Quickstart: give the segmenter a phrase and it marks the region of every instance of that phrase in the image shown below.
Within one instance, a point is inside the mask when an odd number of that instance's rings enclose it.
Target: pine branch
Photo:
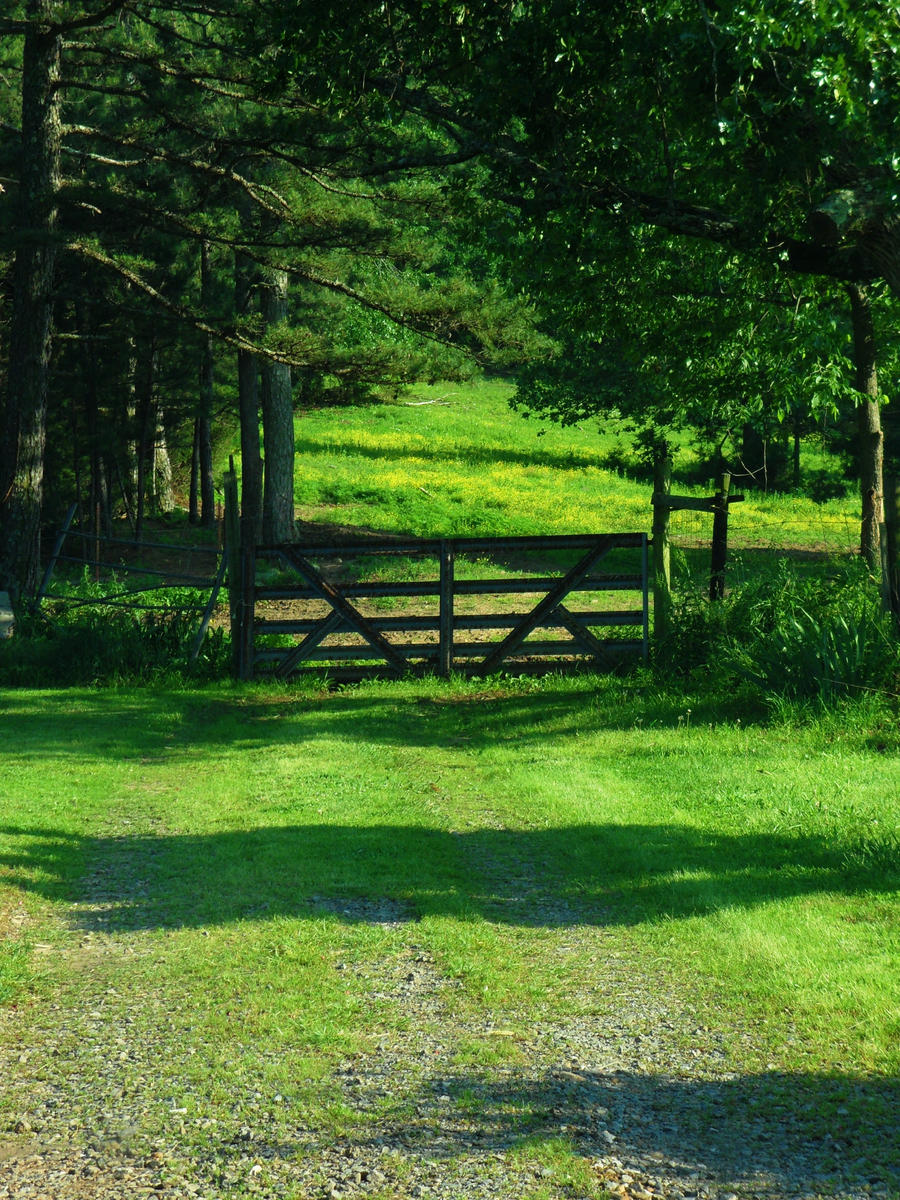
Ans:
[[[88,13],[81,16],[58,22],[53,22],[43,27],[43,31],[55,36],[61,36],[80,29],[97,27],[130,5],[133,0],[112,0],[94,14]]]
[[[67,249],[93,261],[110,270],[171,314],[198,331],[211,336],[235,349],[250,352],[290,366],[306,367],[312,364],[270,349],[259,343],[252,342],[238,334],[209,324],[163,295],[160,291],[130,268],[94,247],[78,241],[68,243]]]
[[[283,108],[279,101],[269,100],[253,92],[241,91],[236,89],[252,87],[252,80],[224,72],[201,71],[189,68],[183,64],[174,64],[157,58],[130,53],[121,49],[112,49],[91,43],[66,41],[64,45],[65,50],[95,55],[107,66],[119,66],[125,68],[144,67],[168,79],[193,85],[206,94],[216,95],[231,100],[239,100],[263,107]],[[91,63],[81,64],[91,70]]]
[[[271,186],[251,181],[232,167],[220,166],[202,159],[187,157],[162,148],[147,146],[141,139],[117,136],[109,132],[89,126],[71,125],[66,127],[67,133],[98,138],[122,147],[141,151],[144,155],[143,164],[153,162],[179,165],[199,174],[233,184],[243,191],[264,211],[280,219],[290,212],[290,203]],[[68,147],[67,152],[74,154],[80,153]]]

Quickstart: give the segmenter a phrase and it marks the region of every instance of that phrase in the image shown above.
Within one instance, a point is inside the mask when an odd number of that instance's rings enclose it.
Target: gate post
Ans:
[[[254,629],[255,606],[256,548],[250,537],[249,522],[242,522],[242,531],[245,535],[241,542],[240,551],[240,573],[238,635],[239,642],[238,657],[238,678],[242,680],[252,680],[255,650]]]
[[[440,556],[439,639],[439,674],[443,677],[448,677],[451,673],[453,661],[454,605],[454,551],[452,542],[446,539],[441,541]]]
[[[711,569],[709,595],[711,601],[720,600],[724,597],[725,577],[725,569],[727,557],[729,492],[731,476],[728,472],[722,475],[720,488],[714,497],[713,508],[714,512],[711,554]]]
[[[224,552],[227,563],[230,626],[232,646],[232,669],[235,677],[241,678],[241,661],[240,656],[241,636],[240,632],[241,610],[240,597],[241,575],[240,521],[237,482],[233,456],[229,460],[229,468],[223,478],[225,542]]]
[[[658,642],[665,638],[668,630],[671,604],[671,568],[669,534],[670,509],[666,501],[671,489],[671,459],[667,451],[654,462],[654,488],[652,534],[653,556],[654,639]]]

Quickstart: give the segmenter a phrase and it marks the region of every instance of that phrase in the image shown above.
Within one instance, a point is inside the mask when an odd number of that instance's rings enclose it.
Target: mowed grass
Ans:
[[[548,533],[623,532],[650,530],[650,481],[632,478],[633,451],[627,430],[621,422],[584,421],[580,426],[563,428],[535,418],[525,419],[508,407],[513,386],[499,379],[415,387],[394,403],[306,412],[296,418],[297,458],[295,500],[302,519],[379,529],[419,536],[506,536]],[[797,547],[844,554],[858,545],[859,503],[848,499],[816,503],[804,497],[751,494],[731,511],[731,539],[734,546]],[[711,519],[695,514],[675,514],[672,533],[694,541],[709,540]],[[676,481],[672,489],[680,494],[711,495],[712,481],[701,487]],[[687,467],[692,451],[685,445],[677,462]],[[819,470],[821,454],[813,448],[809,457]]]
[[[621,680],[581,678],[532,681],[380,683],[331,694],[249,687],[6,693],[1,703],[4,750],[0,764],[0,911],[6,914],[1,952],[11,993],[59,986],[29,945],[70,937],[58,920],[92,898],[91,925],[130,940],[145,951],[119,962],[117,987],[160,995],[191,1016],[191,1035],[210,1048],[191,1087],[228,1090],[230,1073],[241,1069],[228,1046],[253,1043],[260,1058],[309,1080],[310,1103],[327,1106],[328,1089],[316,1090],[327,1064],[403,1027],[404,1007],[371,990],[370,980],[414,938],[447,976],[459,980],[458,1005],[520,1029],[577,1011],[601,1017],[617,999],[603,990],[602,955],[572,955],[561,979],[558,959],[545,952],[550,926],[596,931],[687,995],[700,1019],[735,1033],[734,1068],[846,1077],[891,1076],[900,1068],[900,871],[897,805],[900,747],[887,715],[870,708],[842,721],[754,723],[739,704],[663,692],[643,677]],[[471,1051],[515,1054],[515,1042]],[[68,983],[70,1002],[77,1003],[78,973]]]

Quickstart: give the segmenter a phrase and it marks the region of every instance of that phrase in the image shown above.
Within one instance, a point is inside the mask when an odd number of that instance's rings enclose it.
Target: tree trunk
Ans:
[[[189,489],[189,523],[193,525],[199,523],[200,515],[200,503],[199,499],[200,491],[199,482],[200,478],[199,461],[199,418],[195,415],[193,430],[192,448]]]
[[[203,337],[201,360],[200,389],[197,428],[197,451],[200,481],[200,524],[206,528],[214,528],[216,519],[213,468],[212,437],[212,421],[214,377],[213,337],[207,332]],[[207,319],[212,307],[212,283],[208,241],[201,242],[201,307]]]
[[[137,470],[135,512],[135,541],[140,542],[143,536],[143,527],[146,508],[148,466],[152,469],[152,450],[155,428],[154,396],[155,392],[156,354],[155,339],[152,333],[148,336],[141,334],[138,344],[135,385],[137,461]]]
[[[787,446],[779,430],[779,437],[773,437],[768,429],[764,432],[751,423],[743,425],[740,460],[740,470],[731,474],[743,483],[761,489],[765,493],[784,484],[788,457]]]
[[[161,513],[169,514],[173,512],[175,505],[171,460],[168,452],[165,420],[162,407],[157,401],[155,417],[156,430],[153,451],[153,490],[158,508]]]
[[[293,499],[294,443],[293,408],[290,367],[266,358],[262,362],[262,403],[264,451],[263,540],[268,543],[293,541],[295,531]],[[269,272],[261,292],[261,306],[266,326],[269,330],[287,317],[287,272],[274,270]]]
[[[260,448],[259,417],[259,365],[257,356],[247,351],[239,350],[237,356],[241,451],[241,512],[244,523],[254,542],[259,542],[262,536],[262,462]],[[236,252],[234,265],[235,273],[234,299],[236,316],[239,320],[249,312],[253,283],[251,263],[241,252]]]
[[[857,434],[861,503],[862,507],[860,552],[872,573],[880,573],[880,526],[883,519],[883,437],[881,428],[876,365],[876,342],[870,300],[866,290],[856,284],[848,284],[847,289],[851,302],[855,372],[854,387],[860,395],[857,406]]]
[[[59,32],[51,28],[52,0],[27,0],[25,10],[28,21],[23,50],[21,171],[15,263],[4,440],[0,457],[0,580],[14,595],[36,591],[40,568],[40,537],[49,368],[52,338],[52,311],[61,128],[58,87],[62,42]]]

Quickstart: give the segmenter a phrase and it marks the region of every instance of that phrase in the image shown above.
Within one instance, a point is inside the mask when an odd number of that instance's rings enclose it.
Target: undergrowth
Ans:
[[[775,704],[781,701],[813,703],[820,709],[838,705],[847,698],[870,692],[895,698],[900,694],[900,643],[890,619],[882,613],[874,584],[859,561],[836,560],[813,573],[782,557],[771,568],[735,584],[722,601],[711,602],[686,579],[676,580],[669,631],[654,647],[651,667],[660,682],[721,689],[739,687],[749,696]],[[134,609],[96,605],[89,593],[36,615],[22,615],[14,637],[0,643],[0,683],[10,686],[58,686],[145,682],[163,678],[204,680],[228,677],[231,662],[229,634],[221,627],[209,631],[195,656],[198,614],[190,609]]]
[[[743,679],[762,695],[829,706],[849,696],[869,691],[893,696],[900,692],[900,643],[890,618],[881,611],[878,594],[860,561],[833,561],[823,572],[803,573],[787,560],[779,558],[771,571],[740,583],[722,601],[712,602],[691,587],[676,593],[669,630],[656,647],[655,667],[661,674],[712,679],[721,683]]]
[[[0,685],[38,687],[151,682],[163,678],[211,679],[225,677],[230,666],[229,643],[223,628],[208,631],[196,659],[192,654],[199,621],[196,614],[162,610],[142,611],[91,605],[85,605],[51,614],[26,614],[17,619],[15,636],[0,643]]]

